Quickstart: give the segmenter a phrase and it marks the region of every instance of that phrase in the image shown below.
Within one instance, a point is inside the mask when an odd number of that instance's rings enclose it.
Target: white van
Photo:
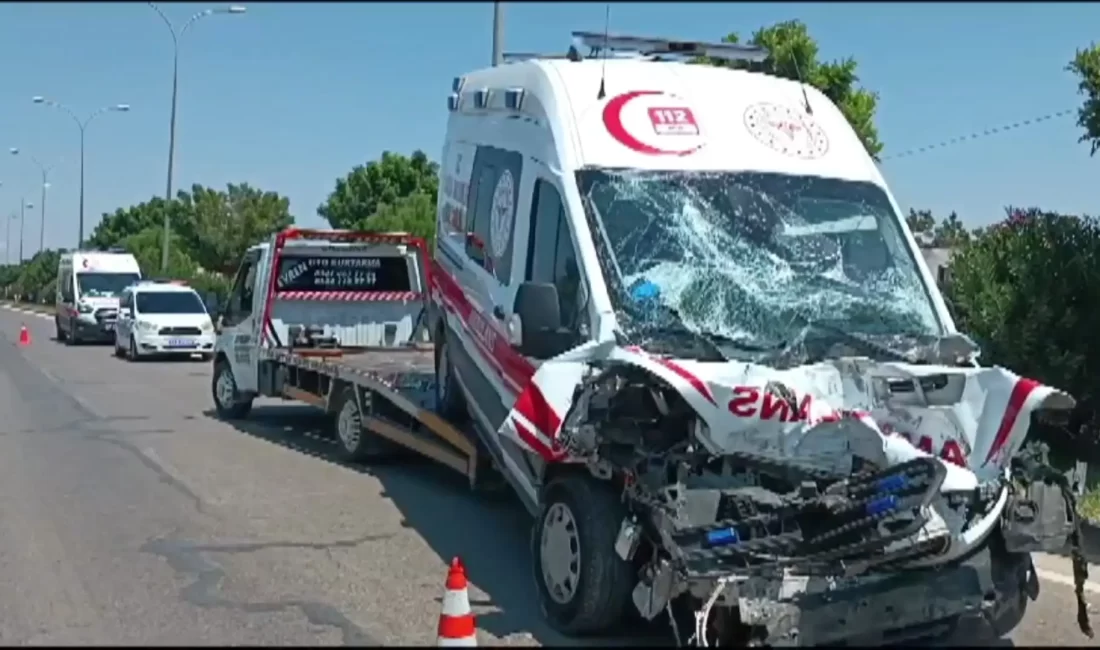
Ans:
[[[57,340],[75,345],[84,341],[110,342],[115,340],[114,328],[119,304],[119,297],[123,290],[141,278],[140,268],[134,256],[128,253],[112,251],[77,251],[61,255],[56,284],[56,306],[55,323]]]
[[[541,607],[556,628],[571,635],[606,631],[622,621],[630,602],[648,619],[661,614],[676,595],[695,611],[696,644],[754,638],[769,646],[826,644],[921,629],[990,609],[1000,635],[1019,623],[1031,552],[1066,541],[1065,513],[1047,513],[1059,522],[1044,544],[999,543],[1027,537],[1000,519],[1020,495],[1006,478],[1036,410],[1072,406],[1071,397],[1003,369],[979,367],[976,346],[958,331],[878,168],[837,106],[812,86],[762,73],[669,60],[697,56],[762,61],[767,52],[745,46],[575,33],[588,55],[538,57],[473,72],[454,80],[441,167],[431,304],[438,409],[453,422],[468,421],[536,518],[532,544]],[[816,488],[875,494],[868,468],[878,468],[909,495],[879,502],[845,501],[861,521],[825,516],[797,533],[775,513],[789,506],[805,513],[833,511]],[[799,587],[760,576],[787,566],[835,567],[837,580],[852,588],[821,597],[813,580]],[[904,511],[907,529],[874,529],[882,508]],[[1006,576],[988,603],[977,585]],[[981,492],[964,513],[957,504]]]
[[[198,353],[205,362],[212,359],[215,339],[214,326],[204,303],[194,289],[179,282],[139,281],[123,290],[120,297],[118,315],[115,324],[115,355],[133,362],[148,356],[191,356]]]

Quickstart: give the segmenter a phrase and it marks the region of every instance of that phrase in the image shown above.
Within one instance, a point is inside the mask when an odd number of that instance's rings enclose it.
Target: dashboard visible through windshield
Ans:
[[[576,172],[580,192],[597,240],[596,246],[614,307],[622,322],[640,324],[637,307],[640,295],[654,300],[685,329],[729,340],[759,343],[792,340],[809,323],[827,323],[834,329],[871,336],[939,336],[945,332],[886,193],[873,183],[759,172],[660,172],[587,168]]]

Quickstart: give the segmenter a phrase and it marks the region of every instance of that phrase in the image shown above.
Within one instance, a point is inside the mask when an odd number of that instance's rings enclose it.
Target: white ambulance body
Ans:
[[[113,251],[76,251],[63,254],[60,259],[56,285],[56,306],[55,323],[57,340],[72,343],[87,341],[109,342],[115,339],[114,328],[117,317],[120,296],[123,290],[141,278],[141,270],[134,256],[128,253]]]
[[[1042,543],[1002,544],[1025,536],[1000,519],[1018,495],[1006,479],[1010,460],[1021,450],[1033,412],[1073,406],[1066,394],[1003,369],[978,366],[976,345],[959,333],[877,166],[836,104],[807,84],[754,72],[667,60],[671,54],[764,58],[747,47],[577,33],[573,36],[605,56],[536,57],[466,74],[453,82],[442,160],[429,318],[435,348],[436,408],[452,422],[472,422],[483,446],[537,519],[531,540],[542,610],[558,629],[572,635],[606,631],[621,621],[630,602],[648,619],[660,614],[675,595],[683,595],[696,614],[695,644],[734,639],[733,628],[710,618],[715,603],[735,621],[749,594],[787,594],[776,599],[754,597],[740,624],[765,628],[768,645],[807,645],[914,635],[929,625],[984,613],[1001,635],[1019,622],[1031,550],[1049,550],[1066,541],[1064,512]],[[864,466],[935,474],[922,488],[895,478],[932,506],[915,509],[897,543],[872,529],[860,550],[840,544],[825,553],[850,565],[845,580],[864,595],[833,594],[834,606],[815,605],[813,584],[794,589],[743,569],[782,555],[776,567],[812,561],[814,551],[744,527],[718,507],[761,476],[784,476],[767,498],[799,500],[796,476],[831,476],[849,486]],[[976,571],[986,578],[1004,580],[994,600],[968,582]],[[851,504],[853,513],[896,507],[892,496],[885,502]],[[880,581],[900,565],[910,572],[897,584]],[[980,488],[981,497],[964,513],[956,503]],[[851,531],[843,517],[820,524]]]

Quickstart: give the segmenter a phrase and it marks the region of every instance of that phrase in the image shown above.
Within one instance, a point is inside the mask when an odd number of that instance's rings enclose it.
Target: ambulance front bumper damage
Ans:
[[[1039,489],[1055,480],[1046,464],[1016,465],[1031,412],[1072,402],[1066,395],[1031,382],[1031,392],[1018,400],[1014,386],[1024,381],[1000,369],[957,368],[835,360],[782,371],[741,363],[723,366],[714,382],[697,378],[701,364],[673,363],[607,344],[586,350],[575,350],[543,364],[527,390],[538,390],[548,407],[563,415],[557,431],[537,431],[552,440],[556,459],[585,464],[593,476],[620,485],[629,514],[622,522],[614,551],[640,568],[632,602],[645,619],[668,613],[678,643],[698,646],[756,644],[784,646],[894,642],[943,634],[967,617],[982,617],[998,635],[1009,632],[1022,617],[1027,595],[1038,594],[1029,552],[1061,548],[1077,539],[1071,502],[1063,486]],[[987,459],[981,468],[955,466],[882,431],[876,421],[900,413],[911,420],[957,425],[969,454]],[[740,385],[765,394],[764,405],[787,404],[786,415],[771,422],[730,419]],[[883,382],[900,382],[899,375],[917,387],[899,398],[854,394],[853,386],[870,392]],[[1023,427],[983,413],[1000,397],[1003,414],[1011,390]],[[514,427],[538,430],[532,418],[514,409],[501,433],[517,438]],[[1080,587],[1078,625],[1092,636]],[[822,387],[842,386],[846,393],[831,396]],[[970,400],[975,383],[985,404]],[[944,376],[944,381],[923,382],[928,375]],[[1088,575],[1081,560],[1078,584]]]

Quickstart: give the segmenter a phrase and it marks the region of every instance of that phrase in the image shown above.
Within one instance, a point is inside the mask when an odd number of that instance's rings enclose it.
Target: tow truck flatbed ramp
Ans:
[[[259,349],[260,366],[268,366],[265,393],[310,404],[335,414],[340,409],[349,388],[353,389],[363,433],[373,434],[432,459],[461,473],[474,485],[478,466],[478,447],[473,437],[435,413],[436,393],[435,389],[434,348],[430,343],[410,343],[402,345],[369,347],[296,347],[282,345],[271,324],[273,304],[277,298],[273,277],[263,315],[266,344]],[[316,239],[340,242],[361,242],[367,245],[391,244],[409,247],[419,253],[420,288],[427,288],[426,246],[423,240],[405,235],[343,231],[319,231],[291,229],[276,237],[273,253],[275,269],[287,239]],[[401,300],[424,303],[427,291],[401,295]],[[364,309],[381,301],[369,299],[361,303]],[[325,293],[316,293],[309,300],[325,300]],[[343,296],[331,299],[348,303]]]

